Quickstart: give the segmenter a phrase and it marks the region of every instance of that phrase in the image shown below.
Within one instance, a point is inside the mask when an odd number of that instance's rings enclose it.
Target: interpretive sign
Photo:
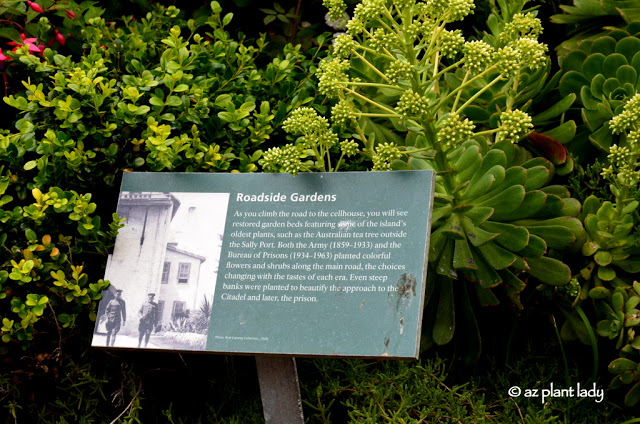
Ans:
[[[313,173],[296,175],[272,174],[125,173],[123,179],[117,212],[125,220],[108,263],[105,278],[112,282],[101,301],[93,346],[257,354],[415,358],[418,353],[434,180],[433,171],[385,172]]]

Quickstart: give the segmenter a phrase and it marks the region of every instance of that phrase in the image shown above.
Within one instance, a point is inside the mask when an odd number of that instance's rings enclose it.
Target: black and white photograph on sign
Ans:
[[[124,220],[124,227],[120,229],[113,251],[107,262],[105,277],[111,284],[104,292],[99,307],[92,345],[107,347],[183,350],[204,350],[206,345],[230,193],[134,192],[121,192],[116,213]]]

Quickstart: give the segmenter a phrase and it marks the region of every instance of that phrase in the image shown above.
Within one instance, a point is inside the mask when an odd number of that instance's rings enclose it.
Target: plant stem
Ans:
[[[481,89],[464,103],[456,112],[462,110],[472,103],[474,101],[487,90],[492,86],[494,85],[502,79],[502,75],[500,75],[497,77],[492,81]]]
[[[350,89],[351,88],[344,87],[344,90],[352,94],[357,97],[358,97],[375,106],[382,110],[386,111],[391,114],[395,116],[399,116],[395,111],[384,106],[360,94],[355,91]]]
[[[379,70],[373,65],[364,58],[365,57],[361,55],[356,51],[354,49],[353,53],[369,67],[377,74],[387,82],[390,83],[392,82]]]

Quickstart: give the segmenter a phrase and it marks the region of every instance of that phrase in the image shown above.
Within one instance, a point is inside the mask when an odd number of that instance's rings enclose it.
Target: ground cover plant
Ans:
[[[328,20],[306,21],[321,1],[264,4],[259,17],[271,35],[229,31],[244,2],[212,3],[185,12],[174,6],[137,2],[137,16],[110,16],[107,2],[0,1],[0,70],[3,75],[3,124],[0,134],[0,357],[0,416],[7,422],[257,422],[262,418],[254,366],[249,358],[219,357],[211,359],[175,354],[144,355],[90,350],[88,341],[101,292],[110,284],[102,279],[106,258],[123,223],[114,212],[121,172],[318,172],[434,169],[437,174],[420,363],[376,363],[361,361],[307,360],[299,362],[307,422],[636,422],[634,408],[640,401],[640,291],[639,196],[640,114],[638,32],[640,3],[635,1],[555,1],[323,0]],[[509,395],[511,385],[538,390],[553,382],[568,387],[579,382],[606,388],[606,403],[569,397],[546,402]],[[506,320],[514,323],[508,337],[497,335]],[[172,386],[187,388],[179,398],[170,395]],[[175,326],[193,329],[198,317]],[[549,28],[559,38],[544,37]],[[528,337],[516,336],[523,327]]]

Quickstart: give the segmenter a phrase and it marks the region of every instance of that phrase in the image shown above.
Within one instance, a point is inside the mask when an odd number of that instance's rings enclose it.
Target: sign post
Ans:
[[[117,213],[126,220],[107,265],[105,278],[112,283],[101,301],[93,345],[120,348],[138,348],[256,355],[266,418],[286,409],[302,419],[294,356],[381,358],[417,358],[424,300],[430,221],[433,199],[434,175],[432,171],[311,173],[294,176],[287,174],[216,174],[124,173]],[[269,418],[267,422],[296,422],[291,418]],[[285,395],[293,400],[286,408],[279,406]]]

